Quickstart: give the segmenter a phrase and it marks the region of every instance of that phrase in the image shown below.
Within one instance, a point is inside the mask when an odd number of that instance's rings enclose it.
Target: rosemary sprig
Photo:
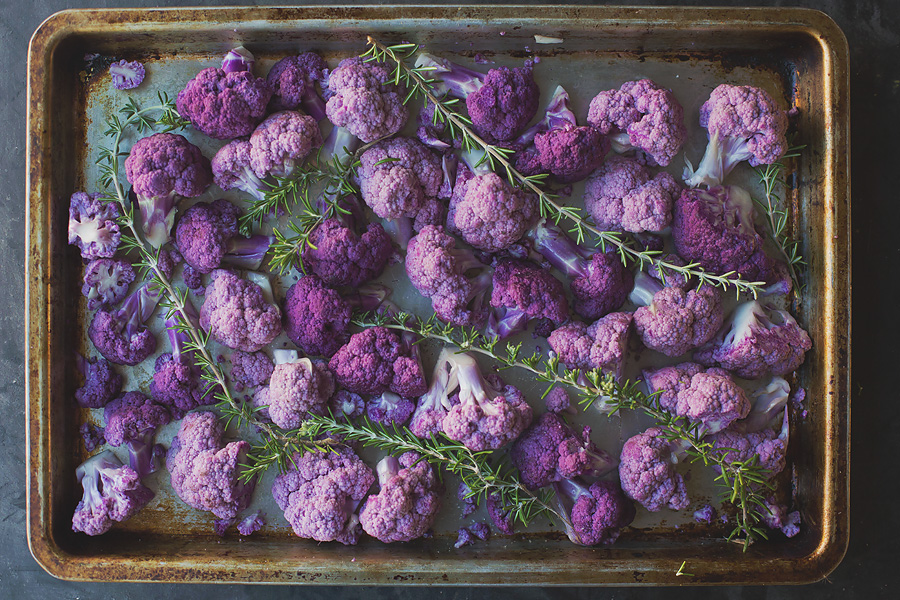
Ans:
[[[773,240],[780,251],[787,265],[795,294],[799,295],[803,288],[800,279],[800,268],[806,264],[800,250],[800,240],[793,238],[787,231],[789,220],[787,210],[782,204],[781,199],[777,192],[777,187],[785,183],[782,173],[785,167],[784,160],[800,156],[800,151],[806,146],[794,146],[789,148],[784,156],[778,161],[769,165],[762,165],[754,168],[763,187],[764,200],[753,199],[763,212]]]
[[[486,162],[492,170],[504,172],[511,185],[519,186],[538,196],[541,216],[553,220],[557,225],[564,219],[571,223],[570,231],[580,245],[590,234],[603,250],[608,245],[613,246],[624,263],[635,263],[643,270],[654,266],[663,274],[676,273],[695,278],[700,285],[710,285],[724,289],[733,288],[738,295],[742,292],[749,293],[755,298],[765,283],[742,280],[733,272],[718,275],[707,272],[697,262],[682,266],[660,258],[658,251],[639,250],[619,232],[602,231],[578,208],[560,204],[559,197],[545,189],[546,175],[526,176],[515,169],[511,162],[513,151],[489,143],[473,131],[470,120],[457,111],[458,99],[439,98],[434,91],[435,80],[430,77],[435,68],[426,66],[410,66],[406,61],[418,51],[418,45],[409,43],[387,46],[370,36],[366,39],[369,47],[361,56],[366,60],[392,63],[395,82],[405,84],[409,91],[405,101],[420,97],[435,106],[435,119],[446,124],[449,134],[460,139],[463,150],[477,149],[484,153],[479,163]]]

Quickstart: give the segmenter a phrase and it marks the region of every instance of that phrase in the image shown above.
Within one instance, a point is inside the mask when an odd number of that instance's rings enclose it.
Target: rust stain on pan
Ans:
[[[798,9],[729,9],[578,7],[351,7],[175,9],[65,11],[51,17],[36,30],[29,47],[28,90],[26,281],[26,383],[29,471],[27,484],[29,545],[37,561],[54,576],[76,580],[286,582],[322,584],[361,584],[640,585],[686,583],[673,575],[686,558],[695,584],[808,582],[821,578],[838,564],[848,542],[850,338],[849,148],[848,49],[838,26],[820,12]],[[220,52],[238,38],[276,54],[311,37],[332,50],[366,32],[438,44],[448,37],[475,42],[507,56],[527,43],[532,33],[560,34],[570,43],[639,63],[646,55],[676,63],[714,56],[720,69],[755,67],[779,73],[791,102],[801,107],[800,127],[810,151],[794,175],[799,183],[791,192],[794,232],[805,237],[806,251],[817,255],[809,274],[809,294],[801,309],[816,342],[802,381],[815,401],[793,444],[806,531],[790,543],[758,544],[744,555],[722,543],[716,528],[689,527],[673,536],[671,527],[631,530],[612,548],[579,548],[551,532],[495,540],[480,550],[454,552],[447,536],[390,547],[369,540],[352,549],[316,544],[279,533],[252,540],[164,534],[164,527],[147,534],[115,530],[95,540],[71,534],[69,521],[77,496],[72,470],[76,462],[77,430],[65,426],[73,386],[67,371],[71,323],[79,318],[69,293],[77,265],[68,263],[64,230],[67,197],[78,181],[69,161],[85,162],[81,127],[65,120],[83,107],[87,97],[70,95],[82,65],[73,61],[86,51],[161,57]],[[545,56],[562,55],[569,50],[538,49]]]

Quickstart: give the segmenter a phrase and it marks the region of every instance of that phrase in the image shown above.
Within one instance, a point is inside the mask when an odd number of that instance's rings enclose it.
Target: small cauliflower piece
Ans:
[[[558,325],[567,320],[569,316],[569,308],[562,283],[547,270],[522,260],[501,260],[494,268],[491,298],[491,306],[495,307],[490,316],[485,335],[495,335],[501,340],[523,330],[530,320],[546,319]]]
[[[613,544],[618,538],[622,529],[632,522],[636,514],[634,505],[623,493],[620,487],[613,481],[603,480],[588,484],[577,478],[568,478],[553,484],[559,506],[568,517],[568,522],[564,522],[568,538],[574,544],[586,546]]]
[[[100,194],[88,194],[84,192],[74,192],[70,198],[68,228],[68,244],[78,246],[83,259],[112,258],[120,242],[121,235],[117,220],[121,215],[117,202],[104,202],[99,199]]]
[[[378,278],[383,272],[393,252],[391,241],[383,226],[378,223],[369,223],[363,231],[358,230],[347,216],[343,215],[325,220],[313,230],[302,255],[304,263],[310,271],[320,277],[325,284],[331,287],[347,286],[356,288],[367,282]]]
[[[628,497],[638,502],[648,510],[654,512],[666,507],[676,510],[682,510],[688,506],[689,501],[683,477],[675,471],[673,457],[675,453],[672,444],[665,438],[661,429],[651,428],[626,440],[620,458],[619,472],[622,489]]]
[[[266,114],[266,109],[273,91],[265,79],[255,77],[248,71],[242,71],[226,73],[223,69],[211,67],[202,70],[177,94],[176,107],[179,114],[190,121],[198,130],[215,139],[226,140],[249,135]]]
[[[110,362],[102,358],[87,359],[80,354],[76,354],[76,365],[79,371],[85,379],[85,384],[76,390],[75,397],[79,405],[85,408],[102,408],[115,397],[119,394],[122,386],[122,376],[113,367]]]
[[[268,385],[268,408],[269,418],[278,426],[286,430],[295,429],[311,413],[322,415],[327,412],[328,401],[335,392],[334,377],[323,362],[314,362],[306,357],[289,362],[275,365]]]
[[[96,349],[110,362],[133,366],[143,361],[155,351],[157,342],[155,337],[145,325],[155,310],[161,296],[158,290],[152,289],[150,283],[146,282],[124,300],[118,309],[100,309],[95,313],[88,330],[88,334]]]
[[[617,312],[608,314],[588,326],[581,322],[573,321],[551,332],[548,341],[551,347],[565,365],[574,369],[603,369],[619,375],[623,367],[633,317],[632,313]]]
[[[246,238],[238,234],[238,221],[242,211],[235,205],[226,199],[218,199],[210,203],[199,202],[187,209],[178,222],[175,234],[175,244],[186,263],[199,273],[206,274],[219,267],[222,263],[241,268],[252,270],[258,269],[274,239],[272,236],[256,235]]]
[[[326,105],[326,115],[334,125],[345,128],[365,143],[371,142],[398,132],[405,125],[409,115],[408,110],[388,68],[382,63],[364,61],[358,57],[344,59],[328,76],[326,94],[328,98]]]
[[[305,353],[309,355],[331,357],[346,342],[353,308],[336,291],[325,286],[321,279],[312,273],[301,278],[288,289],[283,302],[284,330],[287,336]]]
[[[88,310],[94,310],[104,306],[110,307],[116,305],[126,297],[129,286],[135,280],[135,271],[128,261],[105,258],[93,259],[87,266],[83,278],[82,294],[88,299]]]
[[[301,108],[318,122],[326,117],[325,103],[316,91],[315,82],[324,82],[328,71],[327,65],[322,57],[313,52],[305,52],[295,56],[289,56],[281,59],[272,66],[266,79],[273,92],[269,107],[271,112]]]
[[[281,313],[278,307],[268,302],[263,290],[258,284],[241,279],[229,271],[216,270],[211,273],[212,281],[206,289],[204,301],[200,311],[200,324],[218,342],[230,348],[254,353],[273,341],[281,332]]]
[[[466,242],[479,249],[489,252],[496,252],[506,249],[519,240],[532,225],[539,214],[537,199],[534,195],[512,187],[496,173],[490,172],[483,174],[477,174],[463,181],[458,180],[457,185],[462,185],[459,195],[455,189],[454,194],[459,201],[451,200],[451,212],[454,226]]]
[[[242,391],[246,388],[253,388],[268,383],[275,365],[266,353],[262,352],[247,353],[236,349],[230,356],[231,367],[230,376],[232,384],[238,392]]]
[[[270,115],[256,127],[251,136],[249,154],[251,167],[258,178],[270,176],[288,178],[312,150],[322,145],[323,140],[316,120],[310,116],[294,111],[282,111]]]
[[[396,219],[402,217],[415,217],[425,205],[427,200],[436,198],[443,182],[443,174],[441,160],[425,146],[415,139],[398,137],[375,144],[360,156],[360,166],[358,170],[362,198],[375,214],[384,219]]]

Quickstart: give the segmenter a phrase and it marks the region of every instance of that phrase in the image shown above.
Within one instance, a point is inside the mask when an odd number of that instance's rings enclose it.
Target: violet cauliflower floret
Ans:
[[[356,510],[375,480],[372,470],[348,447],[338,447],[336,452],[308,452],[294,458],[287,472],[276,476],[272,489],[273,497],[297,536],[322,542],[337,541],[347,545],[357,544],[362,531]]]
[[[310,355],[330,357],[345,343],[352,314],[352,307],[335,290],[328,288],[314,273],[301,278],[288,289],[283,302],[284,330],[289,339],[305,353]]]
[[[709,341],[716,333],[724,319],[720,290],[708,285],[691,290],[673,287],[664,287],[642,272],[637,278],[631,298],[638,306],[634,313],[635,329],[646,347],[671,357],[678,356]]]
[[[209,203],[197,203],[186,210],[179,221],[175,233],[175,243],[185,262],[199,273],[208,273],[217,268],[223,263],[246,269],[254,270],[259,268],[274,238],[270,236],[258,235],[245,238],[238,233],[238,220],[241,215],[241,210],[228,200],[219,199]]]
[[[717,336],[695,352],[694,359],[705,365],[722,367],[745,379],[756,379],[768,373],[775,375],[785,375],[797,369],[804,361],[806,352],[813,346],[807,333],[788,312],[760,304],[757,300],[739,304]]]
[[[421,537],[432,527],[440,510],[443,487],[432,466],[415,453],[407,452],[398,458],[387,456],[376,465],[380,489],[378,493],[369,496],[360,513],[360,522],[364,531],[384,543],[403,542]]]
[[[473,451],[494,450],[502,447],[516,439],[532,420],[532,409],[518,389],[508,384],[499,390],[485,380],[480,368],[472,357],[464,353],[457,353],[448,357],[455,381],[459,388],[459,404],[451,408],[441,424],[447,438],[460,442]]]
[[[358,57],[344,59],[330,74],[327,83],[327,94],[330,96],[326,104],[326,115],[335,126],[347,128],[351,133],[366,143],[397,133],[405,124],[409,115],[399,88],[395,85],[390,71],[383,63],[367,62]]]
[[[558,325],[567,320],[569,316],[569,308],[562,283],[548,271],[528,262],[517,260],[502,260],[494,268],[491,298],[491,305],[496,309],[491,314],[486,335],[496,335],[499,339],[503,339],[517,332],[522,331],[530,320],[547,319]]]
[[[155,370],[150,386],[150,393],[153,399],[160,404],[167,406],[176,418],[180,418],[184,413],[200,406],[216,403],[216,394],[211,384],[202,379],[200,370],[196,363],[193,351],[189,349],[190,337],[178,328],[178,321],[174,319],[166,319],[166,331],[172,349],[171,353],[162,354],[156,359]],[[196,312],[192,305],[188,304],[188,311],[196,317]]]
[[[715,448],[723,448],[732,450],[723,455],[727,463],[746,462],[755,456],[759,466],[768,471],[767,477],[772,478],[783,470],[785,466],[785,457],[787,446],[787,439],[782,438],[777,432],[767,429],[759,432],[747,433],[742,433],[729,429],[717,433],[712,439]]]
[[[680,187],[669,173],[661,172],[653,177],[647,169],[634,160],[623,157],[612,157],[587,180],[584,197],[585,207],[599,228],[606,230],[622,230],[634,233],[662,231],[671,224],[673,203],[680,193]]]
[[[335,391],[334,377],[323,362],[314,362],[307,358],[299,358],[290,362],[275,365],[268,387],[269,391],[268,406],[269,417],[274,424],[286,430],[295,429],[310,413],[321,415],[328,411],[328,401]]]
[[[340,348],[330,359],[329,366],[340,386],[354,393],[375,395],[390,391],[404,397],[415,397],[425,393],[427,385],[416,349],[393,331],[384,327],[373,327],[352,335],[347,343]]]
[[[272,90],[265,79],[258,78],[246,71],[226,73],[223,69],[210,67],[202,70],[177,94],[176,107],[179,114],[190,121],[195,128],[213,138],[223,140],[249,135],[266,114],[266,107],[272,95]]]
[[[273,93],[269,106],[271,112],[301,108],[319,122],[326,117],[325,103],[316,90],[315,83],[324,81],[327,71],[327,66],[323,58],[314,52],[305,52],[295,56],[288,56],[276,62],[267,74],[267,81]]]
[[[377,223],[368,224],[365,230],[359,233],[348,219],[334,217],[325,220],[313,230],[310,236],[310,243],[303,251],[303,262],[311,272],[316,274],[330,287],[350,286],[355,288],[380,276],[383,272],[393,252],[391,241],[381,224]]]
[[[519,471],[522,482],[529,488],[534,490],[553,483],[583,475],[599,477],[616,469],[617,460],[594,445],[590,438],[591,427],[584,427],[580,433],[553,413],[545,413],[523,433],[511,446],[510,455],[513,464]]]
[[[110,529],[114,523],[124,521],[131,517],[146,505],[154,496],[153,492],[142,484],[138,475],[132,468],[123,465],[111,452],[106,451],[89,458],[76,469],[76,475],[84,490],[83,497],[77,506],[73,516],[72,529],[92,536],[104,533]]]
[[[619,471],[622,488],[626,495],[639,503],[652,513],[666,507],[676,510],[687,508],[689,501],[683,477],[674,470],[675,450],[670,442],[666,440],[661,429],[651,428],[626,440],[621,454]]]
[[[91,260],[85,269],[83,280],[82,293],[88,300],[88,309],[92,310],[105,306],[114,306],[126,297],[129,285],[135,280],[135,271],[128,261],[103,258]]]
[[[214,183],[223,190],[237,189],[247,193],[257,200],[262,200],[269,187],[254,173],[250,159],[250,142],[245,139],[236,139],[226,144],[219,149],[211,160],[211,167]]]
[[[479,249],[491,252],[497,252],[507,248],[519,240],[532,225],[539,212],[537,200],[534,195],[512,187],[497,174],[490,172],[484,174],[476,175],[464,182],[464,192],[454,204],[452,212],[454,225],[466,242]]]
[[[240,392],[247,388],[253,388],[268,383],[275,365],[266,353],[262,352],[247,353],[236,349],[231,355],[230,361],[232,365],[230,373],[231,382],[236,391]]]
[[[216,269],[212,274],[212,281],[206,290],[204,302],[200,311],[200,325],[218,342],[230,348],[254,353],[273,341],[282,332],[280,308],[268,301],[263,289],[259,285],[239,278],[231,272]]]
[[[237,527],[239,534],[243,536],[249,536],[258,531],[265,526],[264,513],[261,511],[255,511],[238,522]]]
[[[156,349],[156,338],[145,325],[153,313],[161,297],[159,291],[152,289],[150,283],[146,282],[124,300],[118,309],[100,309],[95,313],[88,330],[88,334],[95,347],[109,361],[117,364],[136,365],[151,355]]]
[[[107,404],[104,410],[104,417],[106,421],[105,435],[108,445],[119,446],[130,440],[137,439],[148,429],[153,430],[170,422],[172,418],[168,409],[140,392],[134,391],[126,393]]]
[[[573,369],[601,369],[620,375],[624,365],[625,355],[633,317],[632,313],[616,312],[602,317],[590,325],[574,321],[554,330],[547,339],[552,349],[559,357],[561,362]]]
[[[685,183],[692,188],[699,185],[714,186],[719,185],[737,164],[747,159],[751,166],[773,163],[784,155],[788,146],[785,135],[788,123],[786,111],[782,110],[767,92],[754,86],[737,86],[722,83],[713,90],[709,98],[700,108],[700,125],[708,130],[709,140],[704,156],[695,171],[689,161],[684,173]]]
[[[360,416],[365,412],[366,404],[362,397],[346,390],[338,390],[329,401],[329,409],[336,419],[341,420],[345,420],[354,419]]]
[[[386,392],[373,398],[366,402],[366,413],[369,420],[377,423],[381,423],[390,427],[393,426],[399,427],[405,424],[410,418],[416,408],[416,404],[411,400],[390,392]]]
[[[240,72],[244,71],[251,72],[256,61],[254,55],[247,49],[243,46],[239,46],[228,51],[223,58],[222,66],[222,70],[227,73],[234,72]]]
[[[569,540],[576,545],[590,546],[601,544],[608,545],[614,543],[618,538],[622,529],[632,522],[636,514],[634,505],[623,493],[617,482],[603,480],[588,484],[577,478],[567,478],[553,484],[560,509],[568,516],[568,522],[564,523]]]
[[[684,120],[683,108],[670,90],[662,88],[649,79],[625,82],[619,89],[602,91],[591,100],[587,119],[589,123],[612,137],[613,148],[618,152],[626,152],[636,149],[645,155],[650,164],[667,166],[680,150],[687,136]]]
[[[269,116],[257,126],[250,137],[250,165],[257,177],[262,178],[267,176],[282,177],[289,177],[294,170],[313,149],[321,146],[323,142],[318,124],[313,117],[294,111],[281,111]]]
[[[118,247],[121,235],[117,220],[121,215],[118,205],[114,202],[105,202],[100,200],[100,194],[88,194],[84,192],[74,192],[70,198],[68,229],[68,243],[77,246],[81,252],[81,256],[86,259],[105,258],[111,258]]]
[[[101,408],[118,395],[121,390],[123,380],[121,375],[116,371],[109,361],[102,358],[87,359],[80,354],[76,354],[76,366],[85,379],[85,384],[76,390],[75,397],[79,405],[85,408]]]
[[[113,85],[115,88],[120,90],[133,89],[139,86],[145,78],[145,68],[139,61],[127,61],[123,59],[110,65],[109,70]]]
[[[427,392],[420,397],[410,421],[409,428],[414,435],[424,439],[443,432],[442,423],[450,408],[459,402],[458,395],[451,397],[451,393],[456,387],[456,373],[452,368],[449,358],[452,351],[445,347],[438,356],[432,375],[432,382]]]
[[[399,137],[380,142],[365,151],[361,156],[358,172],[362,198],[375,214],[384,219],[394,219],[402,217],[414,217],[423,207],[427,199],[437,197],[443,182],[441,160],[426,147],[415,139]]]
[[[735,383],[727,374],[704,372],[693,376],[688,387],[679,391],[676,396],[675,403],[671,410],[676,416],[683,416],[692,421],[700,422],[707,433],[715,433],[728,427],[732,422],[746,417],[750,410],[750,402],[742,388]]]
[[[124,162],[127,179],[131,185],[141,217],[141,228],[148,242],[158,249],[169,240],[178,204],[182,198],[199,197],[209,186],[213,180],[210,162],[198,148],[181,135],[169,133],[157,133],[137,140]]]
[[[245,482],[240,479],[241,465],[246,463],[250,446],[244,440],[223,444],[224,427],[214,412],[203,411],[187,413],[182,422],[178,433],[173,440],[166,459],[166,467],[170,473],[172,488],[184,502],[195,509],[210,512],[220,519],[232,519],[249,506],[256,480]]]

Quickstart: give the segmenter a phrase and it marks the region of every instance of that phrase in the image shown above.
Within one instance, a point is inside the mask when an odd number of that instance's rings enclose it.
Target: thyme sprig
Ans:
[[[763,200],[753,199],[763,212],[773,240],[784,258],[792,281],[795,294],[799,295],[803,288],[800,279],[800,270],[806,263],[800,250],[800,240],[793,237],[788,233],[789,216],[780,196],[777,192],[778,185],[787,186],[782,174],[785,168],[784,160],[800,156],[800,152],[805,146],[791,146],[781,159],[771,164],[754,167],[754,171],[758,176],[763,187]]]
[[[511,162],[513,151],[487,142],[472,129],[471,120],[457,111],[458,99],[438,97],[434,90],[435,79],[431,77],[434,67],[426,66],[410,66],[406,61],[418,52],[419,45],[409,43],[387,46],[368,35],[368,50],[360,56],[365,60],[393,63],[394,82],[404,84],[408,90],[406,101],[420,97],[435,107],[435,118],[446,125],[449,133],[460,140],[463,150],[477,149],[484,153],[479,162],[486,162],[492,170],[504,173],[511,185],[518,186],[532,193],[538,198],[541,216],[552,220],[557,224],[566,219],[571,225],[569,230],[580,245],[592,235],[594,243],[605,250],[607,245],[613,246],[624,263],[636,263],[642,271],[655,266],[663,275],[678,274],[695,278],[700,285],[709,285],[723,289],[733,288],[738,295],[743,292],[750,294],[755,298],[764,286],[765,282],[753,282],[741,279],[734,271],[718,275],[706,271],[696,262],[681,266],[660,257],[662,252],[635,248],[620,232],[604,231],[595,225],[579,208],[565,205],[559,201],[559,196],[545,189],[546,175],[525,176],[513,167]]]

